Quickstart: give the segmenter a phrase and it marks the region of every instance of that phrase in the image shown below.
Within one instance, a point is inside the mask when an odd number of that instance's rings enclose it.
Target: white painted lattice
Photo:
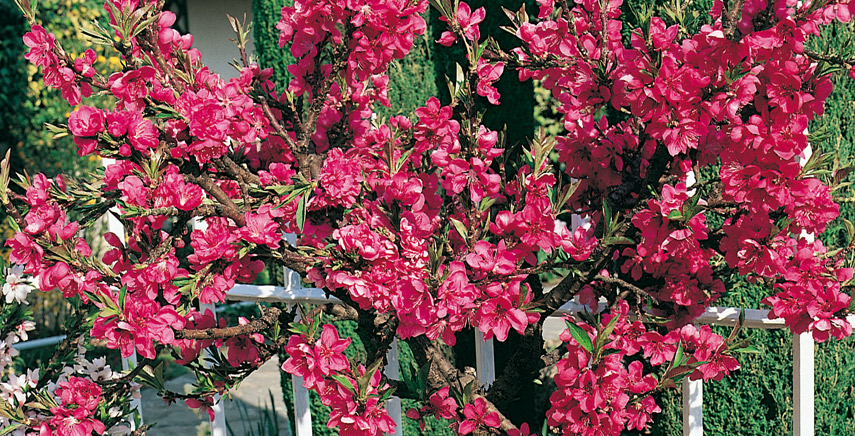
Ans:
[[[810,334],[793,335],[793,436],[814,436],[814,342]],[[292,281],[285,286],[236,285],[226,297],[233,301],[252,301],[279,302],[289,304],[324,304],[335,300],[326,298],[321,290],[301,287]],[[682,394],[683,412],[683,436],[703,436],[703,382],[686,380],[683,384]],[[294,397],[296,436],[312,436],[309,393],[303,386],[300,378],[292,376],[292,386]],[[481,332],[476,330],[476,369],[480,383],[489,384],[495,379],[493,340],[484,341]],[[732,326],[738,321],[740,309],[727,307],[711,307],[696,320],[697,324]],[[768,319],[766,310],[746,309],[744,327],[756,329],[780,329],[786,327],[781,319]],[[64,335],[28,341],[16,344],[15,348],[22,350],[52,345],[64,340]],[[214,409],[216,417],[212,425],[212,436],[226,436],[225,416],[221,403]],[[399,399],[393,397],[388,407],[391,416],[398,425],[396,434],[401,435],[401,409]],[[385,370],[388,377],[396,377],[398,369],[397,347],[387,353],[389,365]],[[558,317],[583,311],[582,306],[569,302],[550,316]],[[122,362],[125,367],[135,365],[135,356]],[[855,315],[850,315],[849,322],[855,324]],[[140,407],[138,400],[134,404]]]

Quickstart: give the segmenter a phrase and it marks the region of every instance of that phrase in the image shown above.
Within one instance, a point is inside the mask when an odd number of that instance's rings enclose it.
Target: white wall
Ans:
[[[245,13],[248,22],[252,21],[252,0],[187,0],[188,23],[189,31],[194,36],[194,46],[200,50],[202,55],[202,62],[225,79],[238,76],[237,72],[229,63],[240,56],[236,45],[228,39],[237,39],[227,19],[227,14],[242,20]],[[247,49],[248,53],[254,53],[251,33]]]

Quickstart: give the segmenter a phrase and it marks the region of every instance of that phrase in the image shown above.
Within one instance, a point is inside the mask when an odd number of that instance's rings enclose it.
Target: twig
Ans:
[[[649,293],[638,287],[617,277],[607,277],[599,274],[594,277],[594,280],[599,281],[623,288],[631,291],[640,296],[646,297],[650,297],[656,301],[656,299],[649,294]]]
[[[723,33],[728,40],[733,40],[736,32],[738,22],[741,18],[745,0],[735,0],[733,4],[725,11],[723,11],[722,18]]]

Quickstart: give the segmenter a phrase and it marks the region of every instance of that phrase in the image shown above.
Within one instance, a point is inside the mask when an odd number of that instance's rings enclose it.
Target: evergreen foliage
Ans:
[[[293,5],[293,0],[253,0],[252,4],[253,24],[253,39],[255,50],[259,65],[263,68],[273,68],[273,74],[272,79],[279,91],[286,89],[290,78],[287,68],[295,60],[288,50],[281,49],[278,44],[280,31],[275,27],[281,18],[281,7]]]
[[[22,57],[28,51],[21,37],[29,28],[13,0],[0,0],[0,86],[4,91],[0,96],[0,153],[4,154],[8,148],[12,150],[12,171],[33,173],[42,172],[51,177],[59,173],[74,174],[93,168],[97,162],[79,158],[77,154],[77,147],[70,137],[54,139],[52,134],[44,128],[44,123],[58,123],[66,118],[71,109],[58,90],[45,88],[39,71]],[[67,52],[74,58],[89,47],[78,30],[105,14],[102,2],[94,0],[44,0],[39,3],[40,19],[57,34]],[[99,55],[98,63],[119,63],[118,57],[104,58],[103,47],[94,47]]]

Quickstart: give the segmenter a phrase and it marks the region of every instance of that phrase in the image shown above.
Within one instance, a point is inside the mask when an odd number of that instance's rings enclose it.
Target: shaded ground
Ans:
[[[244,381],[238,390],[232,393],[232,398],[225,400],[226,420],[234,431],[236,436],[249,435],[263,415],[265,409],[269,409],[270,398],[268,390],[272,393],[275,403],[274,409],[279,421],[280,434],[289,434],[287,416],[279,381],[279,361],[274,357]],[[207,415],[202,416],[181,403],[168,405],[161,400],[152,389],[144,388],[142,392],[142,407],[145,423],[158,423],[147,434],[151,436],[202,436],[210,434],[210,426]],[[168,389],[179,392],[184,392],[184,386],[194,382],[193,374],[186,374],[165,383]],[[245,416],[241,415],[241,410],[245,411]]]

